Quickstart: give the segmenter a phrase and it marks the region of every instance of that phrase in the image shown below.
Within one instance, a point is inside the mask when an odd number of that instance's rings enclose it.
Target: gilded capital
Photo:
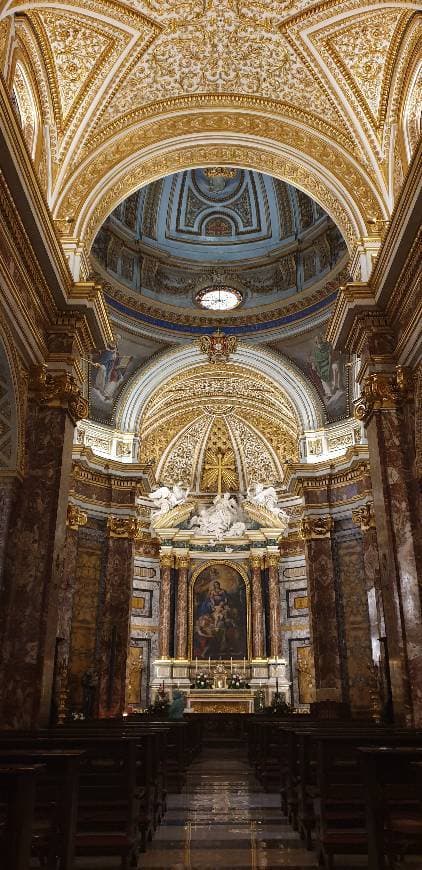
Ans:
[[[266,564],[268,568],[271,568],[278,567],[280,559],[280,557],[279,553],[266,553]]]
[[[137,532],[137,521],[135,517],[131,517],[109,516],[107,522],[107,526],[110,538],[118,538],[122,539],[124,538],[135,539]]]
[[[160,553],[160,568],[173,568],[174,564],[174,557],[173,553]]]
[[[180,555],[176,555],[176,566],[178,570],[184,569],[188,569],[190,565],[190,558],[189,554],[182,554]]]
[[[367,503],[365,506],[352,510],[352,519],[353,523],[359,526],[363,531],[367,531],[372,528],[375,528],[375,520],[373,512],[373,508],[371,503]]]
[[[411,372],[407,369],[399,366],[394,374],[390,372],[377,372],[368,375],[363,384],[361,395],[355,407],[355,415],[359,420],[366,422],[373,411],[394,409],[413,392],[413,377]]]
[[[254,569],[261,569],[262,567],[263,561],[262,554],[258,553],[260,554],[251,553],[249,559],[251,568]]]
[[[303,518],[301,526],[301,535],[305,540],[329,537],[334,525],[333,518],[329,515],[323,515],[325,516],[311,517],[307,517]]]
[[[65,371],[49,372],[44,364],[33,368],[31,373],[30,388],[37,397],[39,402],[50,407],[59,407],[66,408],[74,423],[83,418],[87,417],[89,409],[87,400],[82,395],[73,375]]]
[[[87,522],[87,514],[83,511],[77,506],[73,504],[69,504],[67,510],[67,519],[66,521],[69,528],[73,530],[78,530],[79,526],[84,526]]]

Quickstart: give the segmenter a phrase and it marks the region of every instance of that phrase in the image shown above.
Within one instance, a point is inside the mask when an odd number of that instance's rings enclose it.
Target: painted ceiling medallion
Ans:
[[[242,294],[237,290],[226,285],[214,285],[202,289],[196,294],[195,301],[203,308],[216,311],[229,311],[239,306],[242,301]]]

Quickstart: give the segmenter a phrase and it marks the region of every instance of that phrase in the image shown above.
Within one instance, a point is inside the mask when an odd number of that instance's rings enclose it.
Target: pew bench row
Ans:
[[[104,723],[78,723],[35,733],[7,732],[0,734],[0,848],[7,870],[28,870],[29,866],[69,870],[74,867],[75,856],[118,857],[122,870],[136,867],[141,853],[145,851],[166,811],[167,788],[179,792],[184,784],[187,767],[200,748],[200,732],[197,723],[157,721],[139,718],[135,720],[111,721]]]
[[[422,731],[388,728],[360,722],[315,722],[308,716],[291,716],[281,720],[256,716],[249,724],[249,758],[257,777],[268,791],[279,791],[283,810],[293,828],[298,831],[308,849],[316,848],[320,865],[332,869],[336,855],[368,854],[370,870],[384,870],[385,866],[394,867],[396,860],[410,854],[420,855],[422,864]]]

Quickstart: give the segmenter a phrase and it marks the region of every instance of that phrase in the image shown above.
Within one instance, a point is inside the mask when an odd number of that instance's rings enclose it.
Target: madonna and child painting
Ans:
[[[237,659],[247,658],[247,604],[245,583],[240,573],[232,566],[225,564],[208,565],[198,576],[193,587],[193,641],[192,658],[203,659],[226,659],[230,658]]]

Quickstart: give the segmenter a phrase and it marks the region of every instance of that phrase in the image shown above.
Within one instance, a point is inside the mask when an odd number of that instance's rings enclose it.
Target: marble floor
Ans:
[[[281,811],[279,794],[264,793],[248,766],[243,746],[239,744],[231,747],[205,747],[200,759],[189,768],[186,787],[180,795],[169,795],[167,815],[147,851],[141,858],[139,868],[167,870],[215,870],[219,868],[272,868],[285,867],[295,870],[318,867],[315,854],[304,849],[297,835],[289,826]],[[367,861],[357,863],[356,858],[339,866],[364,868]]]

